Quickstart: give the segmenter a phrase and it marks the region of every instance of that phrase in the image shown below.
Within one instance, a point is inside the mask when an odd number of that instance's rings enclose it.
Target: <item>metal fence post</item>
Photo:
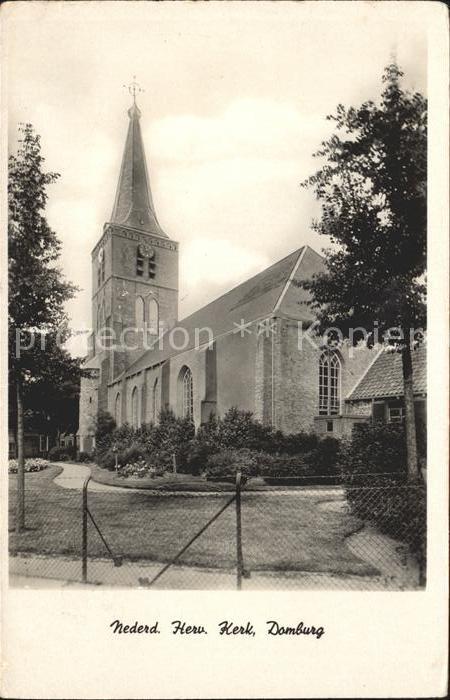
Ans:
[[[87,562],[88,526],[88,510],[87,489],[91,476],[89,475],[84,482],[82,490],[82,579],[83,583],[87,583]]]
[[[236,514],[237,558],[237,589],[240,590],[242,586],[243,566],[242,541],[241,507],[241,481],[242,475],[240,469],[236,474]]]

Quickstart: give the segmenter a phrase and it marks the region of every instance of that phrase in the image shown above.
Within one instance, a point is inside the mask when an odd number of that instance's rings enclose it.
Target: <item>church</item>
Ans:
[[[159,223],[152,197],[140,125],[141,114],[134,98],[128,113],[129,124],[112,214],[92,252],[92,327],[81,385],[78,449],[89,453],[95,445],[96,418],[99,411],[109,411],[118,426],[126,422],[136,428],[145,423],[157,421],[161,410],[171,408],[176,415],[189,417],[197,427],[212,414],[222,416],[231,406],[250,411],[261,421],[287,433],[313,430],[338,436],[349,433],[355,422],[368,420],[372,405],[370,395],[349,400],[357,386],[366,376],[378,355],[377,351],[360,348],[352,351],[346,344],[332,352],[324,350],[308,332],[314,319],[308,303],[309,296],[300,283],[323,269],[323,257],[309,246],[303,245],[269,267],[182,320],[178,319],[178,243],[167,236]]]

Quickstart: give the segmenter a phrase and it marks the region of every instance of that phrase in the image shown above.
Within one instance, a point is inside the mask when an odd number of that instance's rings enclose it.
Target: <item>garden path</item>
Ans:
[[[210,497],[214,495],[224,495],[224,493],[217,491],[169,491],[115,486],[98,483],[92,479],[89,484],[89,492],[112,492],[116,493],[121,492],[135,492],[161,496],[197,496]],[[60,467],[63,471],[54,479],[54,483],[62,488],[80,490],[82,489],[84,482],[91,472],[90,467],[84,464],[67,462],[53,462],[54,465]],[[343,497],[343,492],[342,487],[336,486],[325,488],[322,485],[317,487],[301,487],[291,488],[287,490],[264,490],[264,494],[277,496],[284,495],[296,495],[300,497],[305,497],[319,494],[324,497],[329,496],[339,499]]]
[[[54,479],[54,483],[58,486],[69,489],[81,490],[85,480],[91,473],[90,467],[79,463],[59,462],[53,462],[56,466],[60,467],[64,470]],[[111,491],[116,492],[122,492],[139,491],[139,489],[132,489],[106,485],[95,482],[92,479],[88,487],[90,492],[106,492]]]

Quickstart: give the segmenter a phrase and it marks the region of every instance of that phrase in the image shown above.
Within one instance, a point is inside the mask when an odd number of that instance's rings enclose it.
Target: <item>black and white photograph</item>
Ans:
[[[222,592],[253,595],[366,593],[375,606],[378,594],[424,594],[434,585],[430,569],[430,479],[445,479],[447,453],[430,460],[429,416],[444,420],[448,406],[446,374],[442,375],[441,405],[430,406],[430,331],[429,285],[435,283],[427,254],[442,241],[442,271],[447,269],[448,232],[430,229],[430,57],[434,6],[447,18],[440,3],[217,2],[43,3],[6,3],[4,16],[7,135],[7,333],[4,423],[8,518],[8,588],[38,596],[50,590],[88,596],[135,590],[150,600],[154,591]],[[304,616],[294,623],[267,618],[266,635],[327,636],[325,623]],[[126,621],[116,614],[112,632],[122,632]],[[224,617],[222,634],[233,634]]]

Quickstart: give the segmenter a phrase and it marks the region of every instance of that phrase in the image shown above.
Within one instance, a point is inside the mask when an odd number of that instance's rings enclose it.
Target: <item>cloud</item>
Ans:
[[[329,123],[321,116],[307,115],[289,103],[285,103],[274,100],[244,98],[232,102],[221,114],[205,118],[190,114],[166,117],[151,124],[145,132],[146,139],[151,145],[152,153],[155,158],[163,162],[184,164],[207,160],[238,157],[291,158],[309,151],[311,142],[319,145],[321,139],[330,132]]]
[[[180,318],[188,315],[198,308],[224,293],[249,277],[264,269],[271,263],[270,259],[262,252],[255,251],[243,245],[237,245],[226,239],[208,238],[194,238],[183,247],[180,259]]]

